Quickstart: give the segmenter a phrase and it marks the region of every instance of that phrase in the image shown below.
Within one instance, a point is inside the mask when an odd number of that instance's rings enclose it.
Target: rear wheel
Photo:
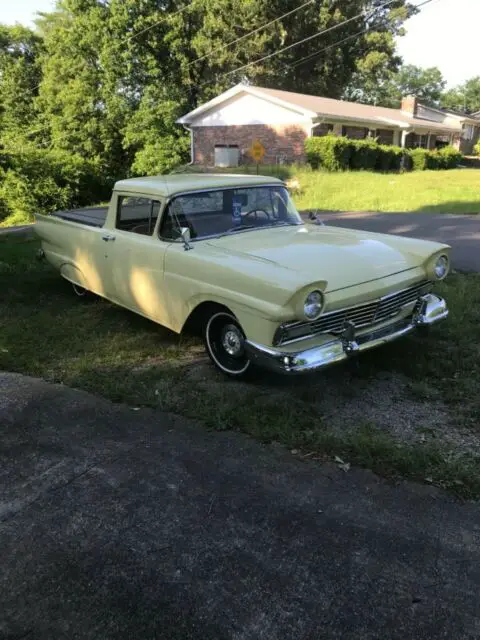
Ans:
[[[81,286],[74,283],[72,283],[72,287],[75,294],[80,297],[84,297],[88,292],[88,290]]]
[[[245,348],[245,335],[240,325],[234,316],[227,311],[215,311],[210,315],[204,327],[204,341],[207,352],[214,365],[221,371],[227,375],[237,378],[245,377],[251,370],[251,362]]]

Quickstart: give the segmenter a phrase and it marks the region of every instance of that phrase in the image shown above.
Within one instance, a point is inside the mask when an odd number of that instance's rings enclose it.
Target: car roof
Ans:
[[[131,192],[168,197],[179,193],[220,188],[233,188],[251,186],[259,186],[269,184],[285,184],[280,179],[268,176],[242,174],[186,173],[146,177],[141,177],[122,180],[115,183],[115,190],[120,191]]]

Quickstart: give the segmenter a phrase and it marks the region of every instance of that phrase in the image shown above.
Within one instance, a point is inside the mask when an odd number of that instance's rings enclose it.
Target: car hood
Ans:
[[[258,261],[263,261],[280,266],[298,274],[300,281],[305,284],[320,280],[328,282],[326,291],[332,291],[385,277],[423,265],[428,257],[445,246],[438,243],[383,234],[379,234],[327,226],[301,225],[285,227],[261,229],[236,233],[209,241],[216,249],[223,250],[231,256],[250,258],[252,262],[252,268],[259,267]]]

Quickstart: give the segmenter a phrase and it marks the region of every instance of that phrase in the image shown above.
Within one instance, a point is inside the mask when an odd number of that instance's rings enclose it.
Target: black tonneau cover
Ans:
[[[89,208],[66,211],[59,211],[51,214],[52,216],[61,218],[73,222],[95,227],[103,227],[108,213],[108,207],[92,207],[94,208]]]

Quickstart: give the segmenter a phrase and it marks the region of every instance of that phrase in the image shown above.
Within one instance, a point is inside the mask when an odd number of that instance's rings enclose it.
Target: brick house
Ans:
[[[462,114],[430,107],[419,103],[414,96],[406,96],[399,110],[314,96],[239,84],[185,115],[176,121],[191,132],[191,154],[193,163],[208,166],[218,165],[219,151],[226,148],[235,150],[231,164],[251,162],[247,153],[254,140],[260,140],[266,151],[263,162],[268,164],[304,161],[304,142],[307,137],[325,135],[330,132],[358,139],[374,137],[383,143],[407,147],[433,148],[452,143],[466,153],[470,152],[479,135],[480,119]]]

